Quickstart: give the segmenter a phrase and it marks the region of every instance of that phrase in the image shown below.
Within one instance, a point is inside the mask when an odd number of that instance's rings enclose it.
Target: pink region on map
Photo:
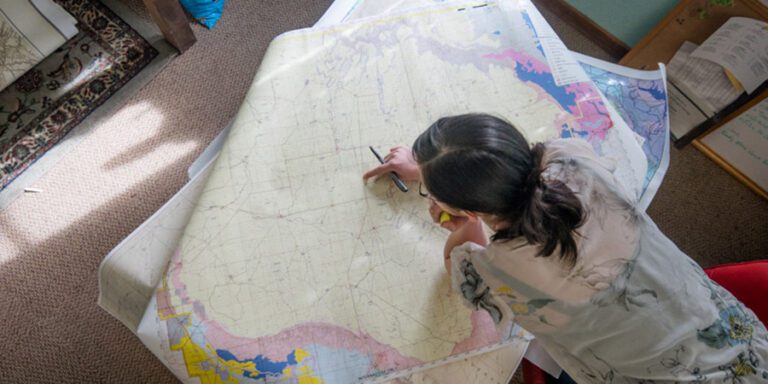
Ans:
[[[595,139],[602,141],[604,140],[609,130],[613,127],[613,123],[608,113],[602,100],[596,99],[592,99],[577,103],[582,117],[578,120],[581,125],[582,130],[586,130],[589,135],[585,138],[590,142]]]
[[[399,370],[420,365],[426,362],[415,358],[402,355],[396,348],[380,342],[367,334],[354,332],[335,325],[318,322],[309,322],[296,325],[283,330],[276,334],[257,338],[237,336],[232,334],[216,321],[208,318],[204,306],[189,297],[186,287],[181,277],[183,266],[181,253],[177,250],[172,257],[169,272],[173,291],[185,305],[193,304],[193,314],[203,326],[205,340],[215,348],[227,350],[240,359],[244,359],[262,356],[274,361],[280,361],[297,349],[313,345],[320,345],[330,348],[357,352],[370,357],[373,365],[379,370]],[[465,352],[499,342],[500,338],[490,317],[486,312],[476,311],[471,314],[472,331],[471,335],[457,343],[451,354]],[[173,308],[169,290],[158,290],[158,312],[168,317],[178,312]]]
[[[520,79],[537,91],[539,100],[547,98],[556,102],[562,109],[570,114],[573,120],[559,116],[553,120],[553,126],[559,130],[566,121],[575,123],[569,125],[577,131],[579,137],[589,140],[604,140],[607,132],[614,125],[600,95],[590,83],[584,82],[576,83],[560,87],[555,84],[549,66],[545,63],[520,51],[510,49],[499,53],[492,53],[483,55],[484,58],[498,61],[511,60],[515,63],[516,73]]]
[[[458,343],[457,343],[452,351],[452,354],[457,354],[473,350],[502,341],[490,316],[485,311],[474,311],[471,316],[472,327],[472,331],[471,335]]]
[[[180,277],[181,273],[182,265],[182,261],[180,251],[181,250],[177,249],[172,258],[169,268],[172,272],[171,273],[171,281],[175,289],[176,295],[181,299],[182,303],[187,304],[191,302],[188,296],[186,289],[186,285],[182,282]]]
[[[509,49],[500,53],[492,53],[484,55],[481,57],[498,61],[503,61],[510,58],[516,65],[521,67],[526,73],[547,74],[551,73],[548,65],[521,52],[519,52],[513,49]],[[539,99],[550,98],[552,97],[542,86],[533,88],[537,91]],[[574,111],[570,110],[569,112],[573,113]],[[526,83],[530,83],[527,80]]]
[[[482,57],[500,61],[507,59],[512,59],[517,64],[523,66],[526,70],[538,73],[550,73],[550,69],[547,64],[543,63],[537,59],[526,54],[513,49],[509,49],[500,53],[491,53],[485,55]]]
[[[375,367],[382,370],[401,369],[423,364],[423,361],[402,355],[393,347],[379,342],[367,334],[358,334],[338,326],[317,322],[309,322],[290,327],[274,335],[255,338],[236,336],[232,334],[216,321],[207,318],[204,307],[198,302],[190,299],[186,290],[186,285],[181,281],[182,262],[180,252],[176,252],[171,261],[170,278],[175,292],[185,304],[193,304],[194,314],[204,326],[204,337],[215,349],[225,349],[239,358],[243,359],[261,355],[274,361],[282,360],[297,348],[302,348],[314,344],[339,349],[354,351],[370,356]],[[158,291],[158,302],[163,304],[162,311],[169,313],[175,312],[170,305],[170,297],[167,291]],[[481,324],[473,319],[473,323]],[[490,329],[494,330],[491,323]]]
[[[564,88],[567,93],[576,94],[576,102],[589,100],[600,99],[599,93],[597,93],[592,85],[586,82],[580,82],[567,85]]]
[[[226,349],[239,358],[251,357],[260,355],[275,361],[282,360],[297,348],[301,348],[311,345],[320,345],[330,348],[353,351],[370,356],[375,367],[382,370],[401,369],[421,364],[420,360],[402,355],[393,347],[380,343],[368,335],[355,333],[346,329],[334,325],[316,322],[303,323],[283,330],[277,334],[256,338],[234,336],[215,321],[208,320],[204,322],[207,327],[205,336],[208,341],[217,348]]]

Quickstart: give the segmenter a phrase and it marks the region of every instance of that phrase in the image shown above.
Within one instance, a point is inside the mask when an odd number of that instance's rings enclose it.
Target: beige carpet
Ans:
[[[301,1],[277,1],[229,0],[221,21],[212,32],[196,27],[198,43],[173,62],[102,125],[93,129],[81,143],[32,186],[44,191],[37,194],[25,194],[0,213],[0,383],[155,383],[176,382],[173,377],[126,328],[97,307],[97,268],[103,256],[174,194],[186,181],[186,168],[237,110],[269,41],[280,32],[313,24],[328,6],[331,0]],[[669,174],[650,211],[662,229],[691,256],[705,265],[765,257],[768,253],[768,205],[691,147],[681,151],[674,151]],[[550,14],[546,15],[571,48],[590,54],[606,56]],[[144,11],[136,0],[128,5],[140,12]]]
[[[0,214],[0,383],[150,383],[175,382],[174,378],[128,330],[97,307],[97,269],[102,258],[119,242],[156,210],[185,183],[187,167],[237,111],[269,42],[280,32],[312,25],[329,6],[330,1],[231,0],[227,2],[224,15],[213,32],[195,26],[198,42],[190,50],[173,61],[151,82],[131,98],[102,125],[93,129],[82,142],[31,187],[42,189],[42,193],[22,195]],[[138,0],[129,5],[143,13]]]

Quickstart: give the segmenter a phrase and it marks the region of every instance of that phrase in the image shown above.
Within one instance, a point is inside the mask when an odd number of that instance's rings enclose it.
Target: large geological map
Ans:
[[[213,168],[180,242],[137,330],[140,337],[181,380],[199,382],[347,383],[388,378],[400,372],[503,345],[515,332],[498,333],[487,314],[468,309],[452,291],[440,259],[446,233],[431,222],[424,200],[415,192],[402,193],[384,179],[364,185],[360,176],[377,162],[367,149],[370,144],[384,151],[395,144],[408,143],[440,116],[469,112],[488,112],[507,118],[533,142],[564,136],[584,138],[600,153],[617,158],[620,178],[631,194],[642,195],[648,169],[647,158],[631,130],[590,81],[556,82],[535,20],[541,16],[528,2],[494,1],[449,3],[322,28],[302,30],[281,35],[271,44],[221,153]]]

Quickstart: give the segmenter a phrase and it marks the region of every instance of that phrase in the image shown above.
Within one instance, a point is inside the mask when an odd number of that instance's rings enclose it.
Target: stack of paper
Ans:
[[[752,93],[764,82],[768,79],[768,23],[743,17],[735,17],[730,19],[713,34],[700,46],[686,41],[674,56],[668,66],[668,72],[670,85],[671,132],[676,138],[680,138],[730,105],[744,92]]]

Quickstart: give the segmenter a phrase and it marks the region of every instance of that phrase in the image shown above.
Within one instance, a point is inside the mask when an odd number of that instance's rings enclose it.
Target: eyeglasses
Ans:
[[[443,203],[440,202],[436,199],[429,193],[421,182],[419,184],[418,192],[420,196],[426,198],[430,200],[432,204],[439,206],[442,211],[450,215],[459,216],[465,216],[462,210],[452,208]]]
[[[432,199],[432,198],[428,192],[425,192],[422,181],[421,183],[420,181],[418,192],[420,196],[425,198]]]

